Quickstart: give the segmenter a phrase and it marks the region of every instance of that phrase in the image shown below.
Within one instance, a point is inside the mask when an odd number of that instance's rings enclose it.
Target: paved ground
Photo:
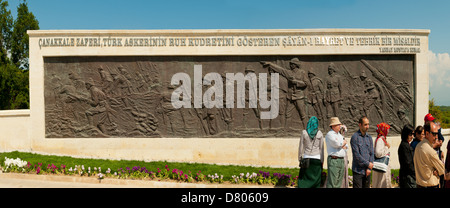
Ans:
[[[117,179],[107,178],[100,181],[95,177],[64,176],[62,175],[39,175],[31,174],[9,173],[0,173],[0,188],[273,188],[273,186],[268,186],[240,184],[221,184],[199,183],[185,183],[165,181],[139,180],[135,180]]]
[[[64,181],[54,180],[50,180],[43,178],[41,180],[32,178],[9,176],[6,174],[0,173],[0,188],[128,188],[134,186],[126,185],[122,185],[99,183],[92,183],[76,182]]]
[[[53,175],[40,175],[30,174],[8,173],[2,173],[0,170],[0,188],[137,188],[154,187],[156,182],[150,181],[133,180],[115,179],[105,179],[100,182],[96,177],[83,177],[75,176]]]
[[[127,188],[130,186],[122,185],[100,184],[83,183],[65,182],[55,181],[37,180],[27,179],[5,178],[0,178],[0,188]]]

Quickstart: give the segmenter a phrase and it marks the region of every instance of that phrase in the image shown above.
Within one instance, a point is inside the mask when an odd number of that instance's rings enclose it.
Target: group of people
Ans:
[[[403,129],[401,135],[402,142],[399,147],[398,152],[400,165],[399,184],[401,188],[450,188],[450,182],[446,182],[450,177],[448,173],[450,170],[450,146],[447,144],[447,155],[445,158],[441,149],[444,139],[442,135],[440,125],[431,114],[427,114],[424,119],[424,126],[418,126],[414,129],[412,125],[406,125]],[[446,159],[444,163],[444,158]]]
[[[384,122],[377,124],[377,134],[375,142],[369,134],[369,120],[365,115],[358,120],[359,130],[352,135],[349,145],[344,136],[348,128],[340,122],[338,117],[332,117],[329,124],[330,130],[324,135],[319,129],[319,119],[313,115],[308,121],[306,129],[302,131],[299,147],[299,156],[300,170],[298,182],[298,188],[317,188],[324,184],[328,188],[349,188],[347,151],[351,148],[353,158],[351,168],[353,175],[352,184],[354,188],[391,188],[391,171],[389,165],[391,143],[386,139],[391,126]],[[449,151],[447,151],[447,161],[444,163],[444,155],[440,148],[444,139],[441,133],[440,125],[431,114],[426,114],[424,125],[416,128],[408,124],[402,128],[401,137],[401,143],[398,149],[398,156],[400,165],[399,182],[400,188],[429,188],[450,187],[450,182],[444,183],[450,179],[450,160]],[[326,178],[322,178],[323,164],[326,158],[328,174]],[[327,155],[325,159],[324,144],[326,143]]]

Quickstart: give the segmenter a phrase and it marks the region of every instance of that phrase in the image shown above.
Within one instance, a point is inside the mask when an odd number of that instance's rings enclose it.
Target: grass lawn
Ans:
[[[143,167],[150,171],[156,172],[158,168],[161,169],[165,169],[166,164],[170,170],[176,169],[181,170],[185,173],[191,172],[193,176],[200,171],[205,176],[214,174],[223,175],[223,181],[231,181],[233,176],[238,176],[242,173],[247,174],[258,173],[261,171],[268,172],[271,174],[278,173],[292,176],[292,178],[298,176],[299,168],[283,168],[261,167],[242,166],[232,165],[221,165],[197,163],[185,163],[161,161],[148,162],[132,160],[115,160],[95,159],[77,158],[66,156],[58,156],[44,155],[14,151],[15,152],[10,152],[0,153],[0,162],[1,166],[4,166],[5,157],[13,159],[17,158],[29,162],[34,165],[41,163],[42,165],[42,169],[46,170],[48,165],[54,164],[57,168],[64,164],[68,170],[68,168],[83,165],[87,168],[101,167],[103,174],[109,167],[112,174],[120,169],[132,168],[136,166]],[[395,182],[399,172],[399,170],[391,170],[392,180],[394,184],[399,182]],[[349,169],[349,176],[353,175],[351,169]],[[328,170],[324,169],[324,173]]]
[[[287,175],[298,176],[299,168],[281,168],[259,167],[228,165],[202,164],[203,163],[185,163],[161,161],[150,162],[131,160],[115,160],[93,159],[76,158],[65,156],[56,156],[44,155],[13,151],[15,152],[10,152],[0,153],[0,164],[4,164],[5,157],[14,159],[19,158],[34,164],[42,163],[42,167],[46,168],[48,164],[53,164],[58,167],[62,164],[66,165],[67,168],[71,167],[75,167],[75,165],[83,165],[87,168],[101,167],[103,172],[109,168],[114,172],[121,168],[125,169],[127,167],[131,168],[135,166],[145,167],[151,171],[156,172],[157,168],[162,169],[167,165],[171,169],[175,168],[183,171],[186,173],[190,171],[195,174],[199,171],[205,175],[211,174],[212,175],[216,173],[224,176],[224,180],[231,180],[232,176],[242,173],[246,174],[247,172],[251,174],[254,172],[259,174],[259,171],[270,172],[270,174],[275,173],[283,173]]]

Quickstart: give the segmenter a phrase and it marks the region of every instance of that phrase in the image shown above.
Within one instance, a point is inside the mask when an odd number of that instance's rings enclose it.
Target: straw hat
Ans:
[[[332,117],[330,120],[330,126],[329,124],[330,127],[336,125],[342,125],[342,123],[340,122],[338,117]]]

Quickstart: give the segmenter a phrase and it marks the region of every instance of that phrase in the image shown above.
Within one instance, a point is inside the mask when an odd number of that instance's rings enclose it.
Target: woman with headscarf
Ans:
[[[323,149],[324,145],[324,137],[321,131],[318,129],[319,125],[319,121],[316,116],[312,116],[308,121],[306,130],[303,130],[300,138],[299,147],[298,157],[300,164],[300,170],[298,182],[298,188],[316,188],[320,187],[321,183],[322,168],[324,157],[324,153]]]
[[[375,158],[379,158],[388,157],[390,156],[390,145],[387,141],[387,134],[389,133],[390,125],[387,124],[383,122],[377,125],[377,138],[375,141],[374,150],[374,154]],[[372,187],[375,188],[391,188],[391,173],[389,165],[388,165],[385,172],[374,169],[372,177]]]
[[[413,159],[414,157],[414,149],[411,144],[412,144],[413,136],[416,132],[416,139],[418,134],[420,135],[423,131],[423,127],[420,126],[416,128],[416,131],[414,131],[414,127],[408,124],[403,127],[401,134],[401,142],[398,149],[398,156],[400,165],[399,176],[399,184],[400,188],[416,188],[416,179],[414,163]]]

